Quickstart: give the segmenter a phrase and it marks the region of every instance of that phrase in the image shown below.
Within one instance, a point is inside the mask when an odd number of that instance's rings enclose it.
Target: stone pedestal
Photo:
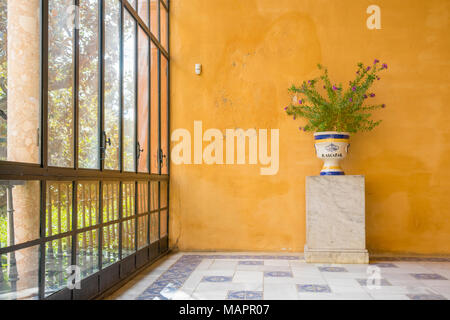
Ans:
[[[364,176],[308,176],[306,180],[306,243],[304,253],[306,262],[313,263],[368,263],[369,258],[365,243],[365,185]]]

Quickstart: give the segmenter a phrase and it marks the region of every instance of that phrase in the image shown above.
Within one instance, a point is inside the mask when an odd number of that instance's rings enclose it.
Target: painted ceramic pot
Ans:
[[[314,134],[315,142],[315,146],[316,154],[318,158],[324,160],[324,165],[321,171],[320,175],[344,175],[344,172],[340,166],[339,162],[347,156],[349,145],[349,133],[341,132],[330,131],[328,132],[318,132]]]

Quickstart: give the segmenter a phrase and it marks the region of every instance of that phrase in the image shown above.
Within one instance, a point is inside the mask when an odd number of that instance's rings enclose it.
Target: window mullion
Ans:
[[[98,163],[100,171],[104,170],[104,165],[106,153],[106,142],[104,138],[105,130],[105,121],[104,117],[105,111],[105,92],[104,94],[105,86],[105,24],[104,20],[105,14],[105,7],[104,0],[99,0],[99,42],[99,74],[100,72],[99,80],[99,102],[98,106],[99,122],[99,128],[98,133],[99,145],[98,143],[99,149],[98,151],[99,155],[99,159]]]
[[[45,208],[46,202],[47,183],[46,179],[41,181],[40,204],[40,237],[41,241],[39,249],[40,252],[38,278],[38,286],[39,298],[40,300],[44,299],[45,295],[45,265],[46,261],[45,256],[45,248],[46,244],[43,240],[46,235],[46,228],[45,230],[46,220],[45,222],[46,212]]]
[[[123,34],[124,30],[123,26],[124,18],[124,4],[123,0],[121,1],[120,22],[120,97],[119,120],[119,168],[120,172],[124,172],[123,163],[124,163],[123,158],[124,149],[123,146],[123,127],[124,121],[123,117],[124,101],[124,96],[123,92],[124,84],[124,73],[123,75],[124,67],[124,36]]]
[[[134,91],[135,96],[134,103],[135,101],[134,110],[134,116],[135,114],[134,121],[135,119],[134,128],[134,154],[135,172],[138,172],[140,149],[138,138],[138,127],[139,129],[138,123],[139,119],[138,112],[138,108],[139,86],[139,67],[138,63],[139,51],[139,38],[138,31],[139,25],[135,20],[135,52],[134,56],[135,58],[134,65],[135,71],[134,73],[135,77],[134,82],[135,80],[135,93]]]
[[[41,165],[44,169],[48,167],[48,0],[41,0],[41,10],[40,14],[41,28],[41,65],[40,69],[41,75],[41,104],[40,149],[40,153]]]
[[[73,266],[77,266],[77,243],[78,233],[76,232],[78,228],[77,226],[78,224],[77,217],[78,219],[78,205],[77,207],[78,199],[78,182],[76,181],[72,181],[72,230],[67,229],[67,231],[72,231],[71,256],[71,265]],[[72,291],[72,300],[73,298],[73,289]],[[69,208],[66,209],[69,210]]]
[[[79,35],[79,0],[73,0],[76,10],[75,9],[74,32],[74,61],[73,88],[73,150],[73,163],[75,170],[79,168],[78,159],[79,121],[79,56],[80,52]]]

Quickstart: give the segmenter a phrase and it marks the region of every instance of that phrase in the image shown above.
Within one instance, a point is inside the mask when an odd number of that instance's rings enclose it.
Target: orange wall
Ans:
[[[203,120],[203,128],[280,128],[280,166],[278,174],[273,176],[259,176],[259,165],[171,165],[170,221],[171,245],[184,250],[232,250],[303,251],[305,239],[305,176],[318,174],[322,162],[314,156],[312,133],[300,133],[297,127],[304,123],[286,116],[282,108],[290,101],[286,88],[317,75],[316,63],[327,65],[332,78],[345,84],[354,76],[357,61],[371,63],[375,57],[390,65],[374,89],[377,95],[375,102],[386,103],[387,108],[376,113],[375,118],[385,120],[374,132],[357,134],[351,137],[350,155],[342,164],[347,174],[362,174],[366,176],[366,214],[367,244],[370,253],[391,252],[430,254],[450,254],[450,121],[449,102],[450,66],[449,1],[445,0],[244,0],[171,0],[171,129],[184,128],[193,131],[193,120]],[[369,30],[366,26],[366,8],[372,4],[380,5],[382,30]],[[194,63],[204,65],[201,77],[194,74]]]

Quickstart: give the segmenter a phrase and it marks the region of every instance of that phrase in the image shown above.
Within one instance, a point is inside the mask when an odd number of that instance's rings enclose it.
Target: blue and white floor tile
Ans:
[[[345,264],[339,265],[317,264],[306,264],[301,254],[245,253],[175,253],[167,256],[145,270],[106,299],[169,300],[202,300],[206,299],[217,300],[296,300],[301,299],[318,300],[411,300],[450,299],[450,258],[395,258],[391,257],[379,258],[368,265],[357,265]]]

